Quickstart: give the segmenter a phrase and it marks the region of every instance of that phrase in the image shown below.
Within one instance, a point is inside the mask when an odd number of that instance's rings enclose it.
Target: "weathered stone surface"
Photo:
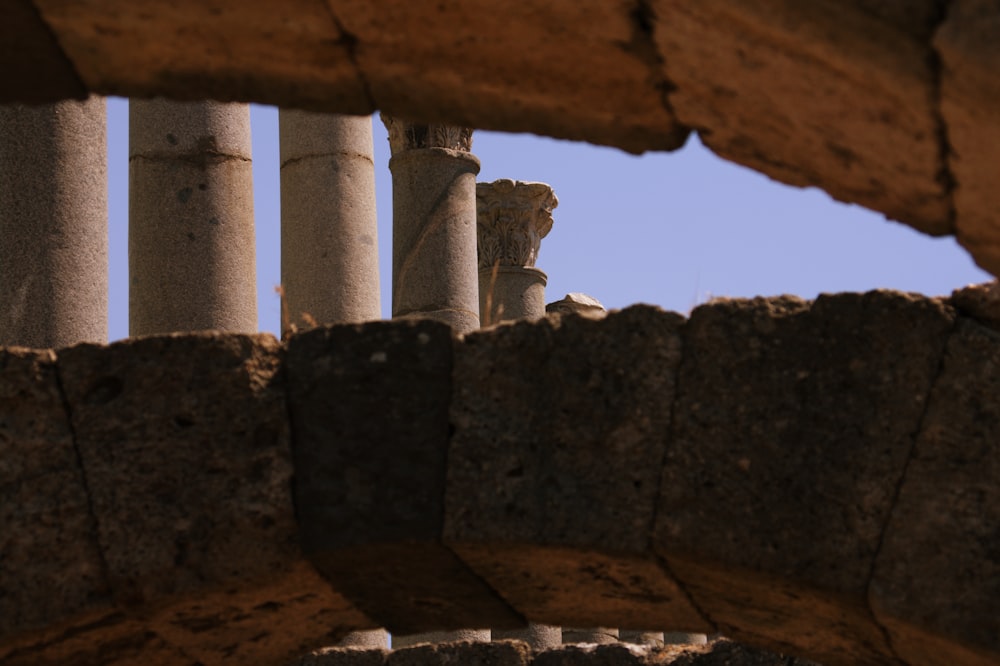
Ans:
[[[389,655],[386,666],[449,666],[453,664],[459,664],[471,666],[526,666],[531,660],[531,651],[526,643],[514,641],[505,641],[500,643],[478,642],[461,642],[432,645],[421,645],[394,650]]]
[[[324,648],[299,658],[290,666],[383,666],[389,654],[388,650],[382,649],[375,650],[371,649],[363,650],[348,648]]]
[[[979,265],[994,274],[1000,273],[1000,228],[993,213],[1000,204],[1000,194],[995,186],[996,165],[1000,159],[1000,82],[996,75],[1000,62],[1000,44],[996,39],[1000,26],[1000,3],[995,0],[954,0],[948,3],[947,18],[935,36],[934,45],[940,57],[940,107],[947,129],[950,167],[955,180],[954,195],[956,233],[958,240],[973,256]]]
[[[7,640],[27,631],[47,629],[77,615],[90,613],[99,616],[110,608],[108,586],[97,543],[96,527],[88,505],[87,486],[73,442],[68,414],[59,389],[53,352],[10,348],[0,350],[0,498],[0,640],[0,661],[8,662]]]
[[[62,50],[51,30],[40,17],[32,0],[7,0],[0,7],[0,69],[3,73],[3,91],[0,95],[7,102],[34,103],[53,101],[70,97],[86,98],[86,89],[73,69],[73,65]]]
[[[140,611],[148,628],[204,664],[235,658],[249,661],[287,658],[332,640],[350,629],[371,626],[371,622],[330,589],[301,557],[290,486],[292,472],[284,395],[281,385],[279,344],[270,337],[208,334],[140,339],[104,347],[82,345],[60,352],[59,368],[88,485],[112,592],[119,605]]]
[[[290,338],[288,351],[289,403],[294,435],[295,493],[304,549],[318,569],[365,611],[395,634],[479,626],[519,626],[522,620],[441,543],[449,430],[448,407],[452,390],[452,336],[446,324],[416,321],[319,328]]]
[[[971,318],[982,324],[995,330],[1000,330],[1000,282],[995,281],[988,283],[972,285],[953,291],[949,303],[961,314]]]
[[[144,3],[127,0],[35,0],[44,20],[51,26],[89,90],[132,97],[163,95],[180,100],[255,101],[308,108],[321,106],[347,113],[370,113],[375,109],[351,60],[351,42],[338,27],[323,0],[286,0],[278,4],[264,0],[208,0]]]
[[[892,652],[868,608],[867,589],[876,553],[953,321],[953,312],[940,302],[889,291],[821,297],[811,304],[792,297],[716,302],[695,309],[686,328],[673,435],[666,456],[654,543],[701,608],[733,638],[814,658],[826,665],[891,661]]]
[[[908,15],[901,26],[884,19],[904,16],[901,6],[870,2],[850,3],[817,0],[805,3],[794,0],[715,0],[693,3],[682,0],[654,0],[655,38],[664,58],[666,75],[676,88],[668,97],[681,123],[698,129],[703,142],[723,157],[751,167],[787,184],[805,186],[820,183],[834,198],[864,205],[933,235],[951,233],[950,206],[936,114],[935,82],[929,43],[918,36],[930,31],[935,17],[936,0],[906,3]]]
[[[534,324],[521,323],[466,337],[456,348],[455,383],[451,417],[455,430],[450,451],[445,526],[445,542],[515,607],[533,621],[576,626],[623,625],[652,628],[666,626],[702,631],[708,626],[649,549],[649,538],[675,389],[675,370],[680,360],[680,316],[639,305],[599,321],[578,317],[551,318]]]
[[[583,4],[569,0],[532,0],[503,6],[502,19],[489,2],[467,2],[445,5],[426,5],[399,0],[375,3],[364,0],[327,0],[346,32],[356,40],[355,58],[380,109],[405,117],[422,120],[448,119],[453,124],[486,129],[535,132],[605,144],[614,135],[614,144],[631,151],[679,148],[687,137],[687,130],[678,125],[661,97],[667,85],[658,67],[659,58],[643,29],[642,8],[629,0],[611,0]]]
[[[881,623],[887,627],[895,650],[908,664],[944,666],[951,664],[997,664],[1000,654],[1000,470],[1000,334],[963,318],[948,343],[942,372],[936,381],[914,452],[905,474],[878,559],[871,588],[871,603]]]
[[[656,648],[634,645],[567,646],[557,650],[546,651],[536,655],[532,662],[533,666],[641,666],[664,665],[689,666],[808,666],[809,662],[779,654],[766,652],[722,639],[706,645],[690,646],[669,646]]]

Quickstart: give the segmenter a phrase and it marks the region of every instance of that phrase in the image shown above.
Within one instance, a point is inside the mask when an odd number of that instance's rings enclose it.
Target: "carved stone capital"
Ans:
[[[412,122],[381,113],[380,117],[388,131],[391,154],[394,155],[409,150],[429,148],[444,148],[464,152],[471,152],[473,129],[442,124],[421,124]]]
[[[546,313],[577,314],[592,318],[600,318],[606,315],[606,310],[603,305],[596,299],[588,295],[580,293],[570,293],[560,300],[546,305]]]
[[[493,183],[477,183],[477,220],[479,269],[489,269],[498,264],[502,266],[534,267],[542,238],[548,234],[553,224],[552,211],[558,204],[558,200],[550,186],[544,183],[515,181],[501,178]]]

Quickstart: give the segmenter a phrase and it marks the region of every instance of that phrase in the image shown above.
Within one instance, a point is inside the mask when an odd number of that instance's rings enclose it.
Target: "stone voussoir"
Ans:
[[[286,659],[333,640],[350,629],[372,627],[372,622],[325,584],[301,554],[290,486],[292,471],[280,345],[273,337],[210,333],[134,339],[107,346],[84,344],[59,352],[58,366],[88,487],[111,595],[123,615],[141,620],[142,635],[156,636],[200,663],[213,664],[235,658],[256,662]]]
[[[517,323],[466,336],[456,347],[451,421],[455,429],[448,457],[448,489],[445,524],[445,543],[531,621],[572,626],[627,626],[652,629],[667,626],[693,631],[712,630],[648,547],[675,388],[675,374],[681,355],[680,332],[682,317],[646,306],[635,306],[599,321],[577,316],[553,317],[534,323]]]
[[[447,325],[425,319],[318,328],[291,337],[288,344],[289,398],[296,472],[295,493],[304,549],[318,569],[361,608],[396,635],[469,627],[517,627],[523,620],[441,543],[444,515],[446,462],[450,429],[448,409],[452,393],[453,334]]]
[[[931,394],[921,430],[899,492],[876,565],[870,593],[872,607],[902,659],[913,666],[944,666],[955,664],[986,666],[1000,660],[1000,476],[1000,398],[1000,333],[963,317],[948,342],[942,369]]]
[[[876,553],[954,321],[954,311],[941,301],[892,292],[822,296],[812,303],[791,297],[713,302],[695,309],[686,328],[675,417],[665,464],[654,541],[657,548],[706,614],[732,638],[812,658],[824,664],[882,663],[896,658],[868,607],[867,589]]]

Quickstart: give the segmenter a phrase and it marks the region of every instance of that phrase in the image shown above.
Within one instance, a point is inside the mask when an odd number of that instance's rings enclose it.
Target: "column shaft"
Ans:
[[[281,166],[281,278],[289,321],[282,325],[308,326],[312,320],[321,324],[367,321],[380,318],[379,278],[372,126],[371,116],[351,116],[283,110],[279,114]]]
[[[129,225],[129,267],[130,275],[129,318],[131,335],[210,329],[246,332],[257,331],[254,229],[249,106],[211,102],[182,103],[159,100],[134,100],[130,102]]]
[[[93,96],[84,102],[68,101],[33,107],[17,105],[0,107],[0,285],[0,344],[42,348],[67,346],[83,341],[106,342],[108,317],[107,192],[107,160],[105,99]]]

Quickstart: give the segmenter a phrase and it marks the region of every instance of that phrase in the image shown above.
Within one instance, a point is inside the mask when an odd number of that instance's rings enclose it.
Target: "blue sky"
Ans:
[[[586,292],[613,309],[644,301],[683,313],[712,297],[794,294],[811,299],[820,293],[891,288],[939,296],[965,284],[990,280],[951,239],[932,239],[865,209],[837,203],[820,190],[792,188],[716,157],[693,137],[682,151],[631,156],[619,150],[525,135],[475,132],[472,151],[482,160],[481,182],[504,178],[550,183],[560,200],[552,231],[542,243],[537,266],[548,274],[547,301],[557,300],[569,292]],[[278,332],[280,307],[274,288],[280,280],[279,169],[276,108],[253,106],[252,115],[259,314],[260,330]],[[110,215],[110,339],[127,337],[127,101],[114,98],[108,100]],[[376,118],[374,130],[383,317],[389,317],[391,257],[391,180],[388,168],[389,151],[384,128]]]

